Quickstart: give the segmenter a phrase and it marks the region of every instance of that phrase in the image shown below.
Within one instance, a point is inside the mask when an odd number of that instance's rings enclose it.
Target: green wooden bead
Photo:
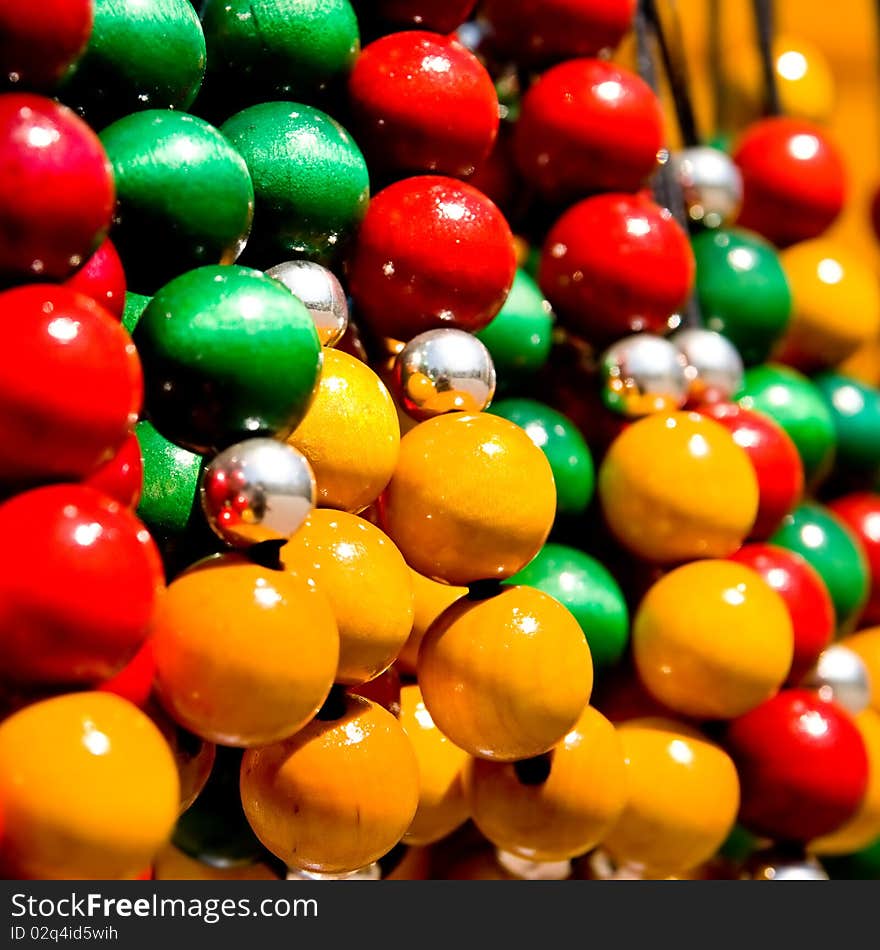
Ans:
[[[869,595],[870,575],[866,557],[856,537],[840,518],[823,506],[815,503],[804,503],[787,516],[768,543],[778,545],[799,553],[815,568],[827,585],[834,606],[839,634],[848,632],[857,620]]]
[[[111,237],[123,261],[129,287],[137,293],[150,294],[174,277],[201,265],[235,262],[245,244],[253,216],[253,187],[246,163],[220,131],[201,119],[181,112],[150,110],[126,116],[104,129],[100,137],[113,166],[117,192],[117,215]]]
[[[208,67],[210,78],[231,79],[251,103],[272,98],[306,98],[324,90],[328,85],[345,79],[360,49],[358,21],[349,0],[205,0],[201,12],[208,52]]]
[[[85,53],[60,91],[60,98],[97,128],[133,112],[148,109],[188,109],[199,91],[206,68],[206,45],[200,21],[189,0],[95,0],[93,30]]]
[[[148,420],[141,420],[136,424],[135,431],[140,447],[144,472],[141,498],[136,513],[154,534],[160,537],[179,535],[187,529],[194,511],[202,460],[201,456],[193,453],[170,441],[160,434]]]
[[[282,284],[260,272],[236,265],[199,268],[177,278],[157,292],[136,326],[134,338],[145,376],[145,409],[158,430],[174,442],[199,453],[217,450],[251,436],[288,436],[304,417],[313,395],[322,365],[322,353],[315,325],[305,306]]]
[[[536,283],[522,268],[516,272],[513,285],[503,307],[492,321],[475,335],[487,346],[492,357],[498,378],[498,384],[501,389],[521,378],[536,373],[547,363],[552,347],[553,314],[550,307]]]
[[[835,463],[838,469],[871,474],[880,468],[880,390],[851,377],[830,371],[817,374],[813,381],[824,399],[832,417],[836,434],[837,451]]]
[[[577,427],[565,416],[545,404],[532,399],[512,398],[494,403],[488,411],[511,421],[525,430],[534,444],[543,451],[549,462],[555,480],[557,499],[557,514],[565,516],[583,513],[592,498],[595,485],[595,470],[590,450]]]
[[[606,668],[618,663],[625,650],[629,639],[629,612],[621,589],[612,576],[600,562],[580,550],[556,543],[547,543],[528,565],[508,580],[507,584],[521,584],[537,588],[555,598],[571,612],[581,627],[588,642],[595,667]]]
[[[148,296],[128,291],[126,293],[122,324],[127,331],[132,334],[144,310],[152,298]]]
[[[224,123],[221,130],[245,160],[254,184],[256,207],[254,227],[247,246],[247,260],[266,268],[293,257],[305,257],[327,263],[343,248],[363,217],[369,200],[369,177],[366,163],[358,146],[342,126],[328,115],[310,106],[288,102],[266,102],[243,110]]]
[[[737,347],[746,365],[759,363],[768,358],[773,346],[788,326],[792,308],[792,297],[788,282],[777,252],[768,241],[750,232],[739,229],[718,229],[700,233],[693,238],[692,244],[696,261],[696,287],[704,325],[709,329],[722,333]]]
[[[758,410],[771,417],[782,426],[794,442],[803,462],[806,480],[809,485],[815,485],[828,473],[834,459],[836,435],[832,416],[821,393],[811,380],[799,372],[786,366],[770,363],[748,369],[744,377],[744,384],[736,398],[745,408]]]

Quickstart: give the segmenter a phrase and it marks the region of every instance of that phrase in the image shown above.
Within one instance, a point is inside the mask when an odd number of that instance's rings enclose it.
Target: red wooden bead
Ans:
[[[43,88],[53,86],[86,48],[92,29],[94,0],[42,0],[35,2],[16,0],[0,0],[0,77],[25,88]]]
[[[69,108],[41,96],[14,93],[0,96],[0,272],[0,279],[8,282],[22,278],[65,279],[93,253],[109,229],[114,208],[115,190],[112,170],[103,147],[95,132]]]
[[[120,449],[137,419],[142,399],[142,373],[134,344],[120,323],[90,298],[62,286],[37,284],[0,292],[0,311],[4,316],[6,346],[10,355],[0,376],[0,484],[85,478]]]
[[[101,491],[132,510],[136,508],[140,500],[143,484],[143,462],[139,443],[136,435],[132,431],[114,456],[99,467],[84,482]]]
[[[688,238],[670,212],[643,195],[612,193],[590,197],[567,210],[551,229],[544,244],[539,269],[539,285],[563,322],[592,342],[610,342],[633,331],[664,329],[669,316],[685,304],[694,281],[695,262]]]
[[[597,59],[575,59],[551,67],[524,95],[514,135],[514,150],[519,171],[547,197],[559,201],[579,198],[596,191],[636,191],[653,171],[664,139],[662,110],[658,97],[638,75],[609,62]]]
[[[495,55],[527,65],[543,65],[577,57],[592,56],[604,49],[612,49],[617,46],[631,27],[637,0],[484,0],[480,8],[481,16],[486,19],[490,27],[487,45]]]
[[[842,519],[852,530],[861,544],[868,561],[870,574],[870,594],[860,621],[861,626],[880,624],[880,494],[869,492],[857,492],[844,496],[829,503],[827,508]],[[880,683],[873,687],[880,692]]]
[[[466,20],[476,4],[476,0],[377,0],[372,4],[380,16],[390,23],[414,25],[423,29],[449,33]]]
[[[429,172],[466,177],[489,152],[499,127],[498,98],[491,78],[479,59],[452,36],[420,31],[404,31],[381,37],[365,47],[357,59],[348,84],[357,140],[372,167],[406,173]]]
[[[778,840],[807,841],[834,831],[857,812],[867,788],[869,766],[864,742],[850,715],[835,703],[822,700],[811,690],[792,689],[783,691],[729,724],[725,743],[737,767],[741,784],[740,822],[752,833]]]
[[[474,331],[486,326],[501,308],[512,284],[516,267],[515,245],[509,225],[495,204],[474,188],[450,177],[420,176],[399,181],[382,190],[372,199],[360,229],[350,272],[350,287],[357,317],[377,335],[406,341],[425,330],[446,325]]]
[[[117,673],[97,686],[98,691],[112,692],[131,702],[140,708],[145,709],[151,701],[156,668],[151,639],[148,638],[129,662]]]
[[[804,487],[803,465],[794,443],[785,431],[772,419],[760,412],[743,408],[737,404],[721,402],[697,407],[697,411],[719,422],[730,431],[738,445],[746,452],[756,472],[759,488],[759,509],[750,536],[751,540],[767,540],[779,526],[784,516],[794,509],[802,498]]]
[[[743,177],[743,201],[737,223],[742,227],[753,230],[781,247],[818,236],[825,232],[842,211],[846,195],[846,170],[839,151],[822,128],[808,121],[784,117],[771,117],[756,122],[745,130],[735,147],[733,157]]]
[[[816,570],[798,553],[773,545],[755,543],[745,545],[729,558],[756,571],[783,598],[791,617],[794,635],[794,653],[788,683],[797,684],[814,664],[821,653],[831,642],[835,629],[835,614],[828,588]]]
[[[0,533],[11,553],[0,574],[0,679],[19,684],[98,684],[119,671],[134,655],[148,634],[155,600],[164,581],[160,556],[145,526],[128,510],[90,486],[63,484],[34,489],[17,495],[0,505]]]
[[[66,286],[85,294],[99,303],[109,312],[121,320],[125,308],[126,280],[122,262],[112,242],[107,238],[77,272],[65,282]]]

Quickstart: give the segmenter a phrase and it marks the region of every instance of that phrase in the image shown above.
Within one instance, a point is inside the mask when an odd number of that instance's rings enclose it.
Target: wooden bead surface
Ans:
[[[310,721],[326,698],[336,675],[339,652],[339,636],[332,611],[326,597],[300,577],[259,567],[239,555],[217,555],[198,563],[172,581],[155,617],[153,635],[159,699],[176,721],[204,739],[225,745],[243,747],[267,744],[291,735]]]
[[[427,577],[461,585],[488,578],[504,579],[519,570],[536,554],[549,533],[555,515],[556,499],[552,472],[546,458],[521,428],[505,419],[486,414],[451,413],[418,424],[401,440],[399,461],[381,502],[381,523],[412,568]]]
[[[400,447],[400,427],[392,398],[385,384],[368,365],[347,353],[333,349],[324,349],[322,367],[313,399],[305,416],[286,441],[307,458],[316,478],[319,506],[357,513],[376,500],[391,478],[398,460]]]
[[[376,704],[357,696],[347,696],[338,716],[328,720],[317,719],[286,741],[245,752],[241,770],[241,796],[247,818],[261,842],[290,867],[320,873],[353,872],[380,858],[401,840],[416,812],[419,794],[418,764],[407,735],[392,715]]]
[[[519,585],[482,599],[464,597],[444,612],[425,634],[419,654],[417,672],[426,707],[438,728],[457,745],[473,756],[507,762],[543,754],[562,739],[576,722],[590,698],[594,673],[589,648],[577,622],[561,604],[541,591]],[[540,683],[548,684],[546,689],[534,689]]]
[[[695,729],[669,719],[646,718],[629,720],[618,727],[627,765],[628,799],[622,817],[603,842],[603,848],[619,863],[633,864],[653,873],[674,874],[693,869],[714,855],[734,827],[740,802],[740,789],[736,768],[727,753]]]
[[[119,697],[104,693],[88,692],[65,695],[33,704],[0,722],[0,799],[3,803],[4,829],[2,865],[8,877],[67,880],[132,878],[144,869],[169,839],[178,813],[179,782],[172,754],[160,731],[143,712]]]
[[[532,861],[562,861],[590,851],[606,836],[621,817],[627,798],[627,772],[621,740],[614,726],[594,708],[587,706],[570,732],[543,758],[511,764],[472,759],[465,773],[465,785],[468,803],[477,827],[497,847]]]
[[[356,686],[373,679],[393,663],[410,633],[413,620],[413,599],[409,568],[392,542],[379,528],[352,514],[324,509],[314,510],[279,553],[285,569],[313,583],[327,598],[335,616],[340,638],[340,652],[335,682]]]
[[[403,839],[409,845],[429,845],[444,838],[465,822],[470,815],[464,789],[463,778],[466,765],[470,757],[442,734],[433,722],[426,708],[418,684],[409,684],[402,687],[400,723],[410,740],[418,763],[419,777],[419,799],[417,811]]]

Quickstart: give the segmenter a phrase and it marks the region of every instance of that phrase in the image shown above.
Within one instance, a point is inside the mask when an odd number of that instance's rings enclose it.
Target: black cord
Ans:
[[[659,35],[663,32],[653,0],[639,0],[634,21],[634,29],[636,41],[637,68],[640,76],[659,97],[659,91],[655,45],[661,49],[666,42],[661,40]],[[687,215],[682,188],[668,155],[655,174],[652,189],[656,202],[670,211],[685,233],[689,233],[691,223]],[[696,294],[692,293],[681,314],[682,326],[696,328],[703,324]],[[687,96],[686,86],[680,86],[681,95]],[[676,108],[677,121],[681,122],[681,112]],[[682,71],[681,76],[687,75]],[[668,62],[664,56],[664,63]]]
[[[753,0],[753,8],[763,75],[765,99],[764,104],[764,112],[766,116],[775,116],[780,115],[782,111],[778,86],[776,69],[773,52],[773,42],[775,31],[775,21],[773,0]]]
[[[684,44],[676,0],[666,0],[671,14],[666,19],[666,25],[661,17],[656,0],[646,0],[645,11],[655,36],[671,91],[677,119],[683,143],[687,147],[699,145],[701,140],[690,94],[690,84],[684,52]]]

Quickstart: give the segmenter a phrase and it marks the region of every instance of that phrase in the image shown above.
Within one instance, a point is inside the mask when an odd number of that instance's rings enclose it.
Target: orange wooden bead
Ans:
[[[880,714],[880,626],[865,629],[840,640],[841,645],[845,646],[854,651],[863,661],[867,669],[871,687],[871,707]]]
[[[336,681],[348,685],[356,685],[373,679],[393,663],[410,634],[413,620],[413,601],[411,573],[402,556],[393,543],[381,530],[362,518],[343,512],[315,509],[282,550],[281,557],[284,568],[311,581],[326,595],[335,616],[340,638],[340,649]]]
[[[358,513],[378,497],[392,476],[400,449],[400,430],[396,408],[387,387],[365,363],[342,351],[324,348],[323,367],[312,403],[304,419],[287,441],[307,457],[316,478],[319,506]]]
[[[880,838],[880,714],[870,706],[854,716],[854,722],[863,739],[868,758],[869,774],[867,790],[857,813],[833,833],[814,840],[809,847],[812,852],[822,855],[850,854],[868,847]]]
[[[736,820],[740,800],[739,781],[735,766],[727,753],[696,730],[671,720],[649,718],[631,720],[617,727],[625,753],[629,799],[622,816],[603,843],[603,848],[619,864],[631,864],[655,874],[678,874],[698,866],[714,855],[728,836]]]
[[[419,648],[427,630],[436,618],[449,606],[467,593],[467,588],[438,582],[425,577],[411,570],[411,576],[414,600],[414,615],[412,629],[408,638],[398,657],[396,664],[402,672],[415,675],[416,671]]]
[[[503,418],[486,413],[451,413],[422,422],[407,433],[401,441],[399,462],[381,502],[382,523],[413,569],[428,577],[460,585],[488,578],[508,578],[532,559],[548,535],[555,516],[556,494],[552,472],[545,456],[521,428]]]
[[[880,331],[880,294],[874,269],[869,259],[832,240],[818,238],[800,242],[782,252],[780,257],[793,297],[792,315],[784,336],[778,345],[774,359],[788,363],[806,373],[833,366],[854,355],[859,348],[875,341]]]
[[[403,840],[409,844],[422,845],[432,844],[448,835],[470,817],[462,782],[463,771],[470,756],[445,737],[435,725],[424,704],[418,685],[410,684],[402,688],[400,723],[410,739],[418,762],[419,774],[419,802],[417,812]]]
[[[189,569],[172,582],[156,613],[153,636],[158,695],[168,712],[183,726],[209,741],[234,746],[259,745],[279,740],[301,728],[314,716],[327,696],[335,678],[339,654],[339,637],[333,612],[325,596],[303,578],[257,566],[240,555],[229,554],[208,558]]]
[[[341,873],[359,870],[384,855],[401,840],[416,812],[419,796],[418,764],[409,739],[395,718],[376,703],[348,694],[336,719],[315,719],[301,731],[282,742],[245,752],[241,773],[241,798],[247,818],[260,841],[291,868],[320,873]]]
[[[2,868],[8,878],[59,879],[63,880],[132,878],[143,870],[169,839],[178,815],[179,781],[172,753],[157,727],[136,706],[110,693],[86,692],[63,695],[27,706],[0,723],[0,812],[3,816]]]
[[[570,612],[553,598],[537,589],[515,585],[482,600],[464,597],[452,606],[431,626],[422,643],[418,663],[418,677],[426,706],[438,728],[452,741],[473,756],[501,761],[529,758],[547,752],[573,728],[590,698],[593,682],[592,660],[583,632]]]
[[[525,762],[511,764],[472,759],[465,775],[465,789],[475,823],[486,837],[501,849],[534,861],[561,861],[580,855],[595,847],[613,827],[622,814],[627,796],[626,769],[621,741],[613,725],[592,707],[587,706],[573,729],[545,756]]]
[[[657,413],[631,424],[614,440],[600,468],[598,484],[603,513],[614,535],[623,545],[641,558],[665,565],[705,557],[725,557],[735,551],[751,531],[758,509],[759,494],[756,473],[747,455],[723,425],[692,412]]]
[[[793,658],[794,638],[790,613],[782,597],[756,572],[740,564],[724,560],[695,561],[666,574],[650,588],[640,604],[633,622],[632,647],[636,667],[642,683],[659,702],[679,713],[702,719],[729,719],[743,714],[775,694],[787,678]]]

